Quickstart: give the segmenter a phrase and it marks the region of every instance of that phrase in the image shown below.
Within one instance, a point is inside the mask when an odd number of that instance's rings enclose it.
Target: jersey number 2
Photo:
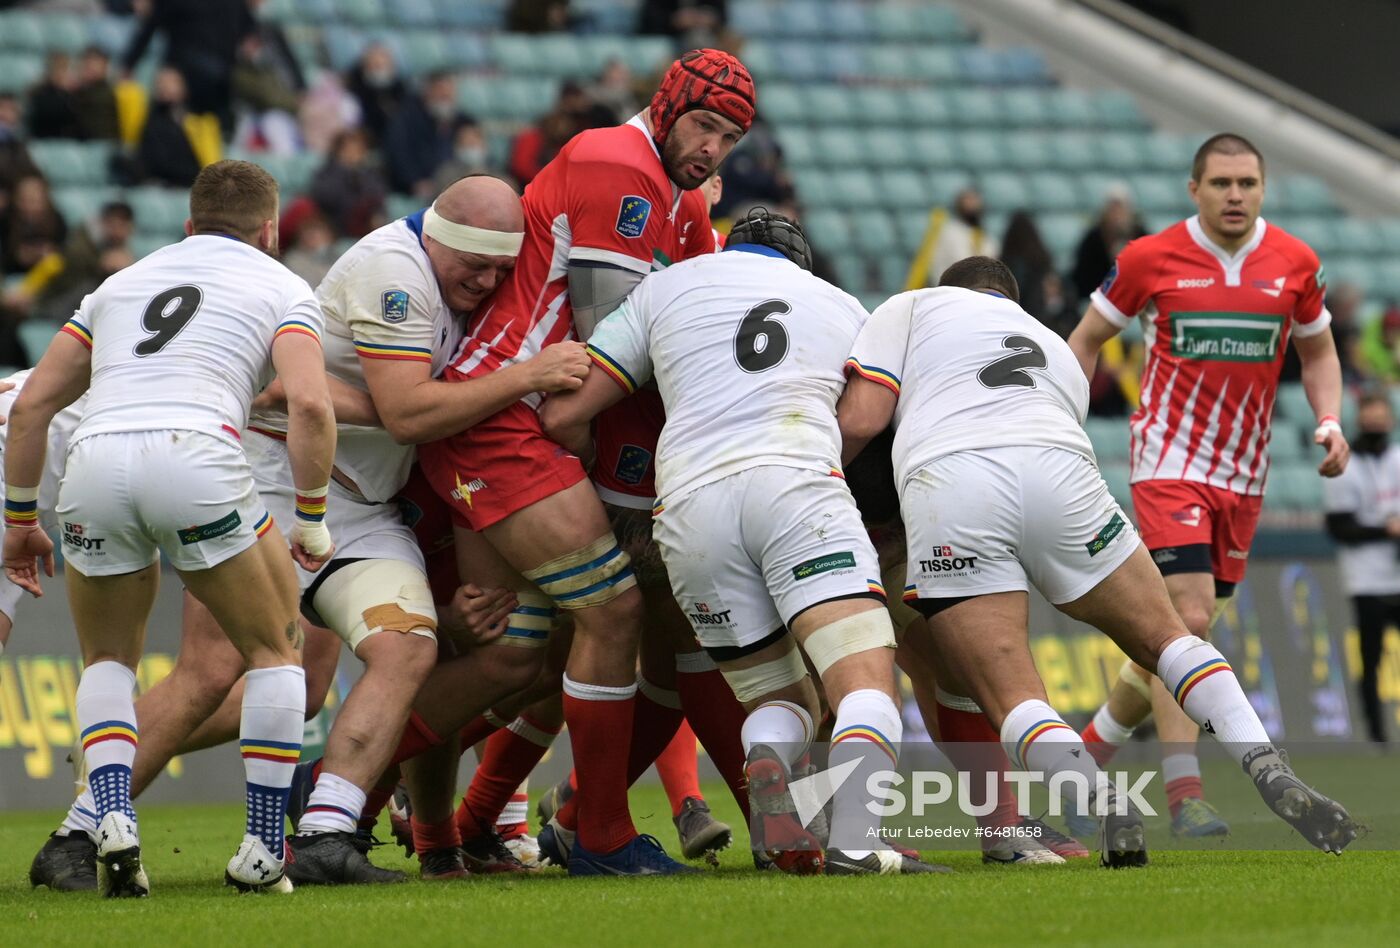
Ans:
[[[1014,386],[1035,387],[1035,379],[1025,370],[1046,368],[1049,362],[1039,344],[1032,339],[1022,335],[1009,335],[1002,340],[1003,347],[1015,351],[992,362],[979,371],[978,379],[985,387],[992,388]]]
[[[780,300],[769,300],[755,306],[747,312],[739,325],[734,341],[736,361],[743,371],[751,373],[761,372],[780,364],[789,349],[789,337],[784,325],[771,317],[780,314],[787,314],[791,312],[790,304]]]
[[[193,285],[180,285],[166,290],[155,296],[147,306],[142,317],[142,328],[151,335],[137,343],[133,351],[136,356],[143,357],[158,353],[176,337],[194,317],[202,304],[202,289]]]

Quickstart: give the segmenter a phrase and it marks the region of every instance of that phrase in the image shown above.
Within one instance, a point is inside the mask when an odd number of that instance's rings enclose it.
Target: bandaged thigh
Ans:
[[[815,630],[807,636],[802,646],[819,675],[823,675],[837,662],[854,654],[880,648],[895,649],[896,642],[889,614],[885,609],[873,609],[841,619]]]
[[[417,634],[435,640],[437,616],[427,579],[417,567],[397,560],[371,559],[354,563],[338,570],[322,582],[313,599],[313,607],[329,627],[354,649],[368,637],[382,631]]]

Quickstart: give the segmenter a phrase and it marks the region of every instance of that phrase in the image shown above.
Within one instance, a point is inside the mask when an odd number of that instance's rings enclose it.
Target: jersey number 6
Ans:
[[[758,373],[778,365],[784,358],[789,348],[789,338],[785,327],[772,316],[792,312],[789,303],[779,300],[769,300],[752,307],[745,315],[738,327],[734,341],[736,361],[742,370],[749,373]]]
[[[977,378],[985,387],[992,388],[1013,386],[1036,387],[1035,379],[1025,370],[1046,368],[1049,362],[1039,344],[1032,339],[1022,335],[1009,335],[1002,340],[1003,347],[1015,351],[992,362],[979,371]]]
[[[158,353],[176,337],[194,317],[202,304],[203,294],[199,287],[187,284],[170,288],[156,295],[147,306],[142,317],[142,328],[152,334],[135,345],[133,352],[137,357],[144,357]]]

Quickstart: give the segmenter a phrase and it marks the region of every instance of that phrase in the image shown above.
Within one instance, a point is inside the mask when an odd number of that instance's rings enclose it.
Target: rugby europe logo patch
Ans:
[[[629,195],[622,198],[615,228],[618,233],[627,238],[638,238],[643,234],[653,206],[650,201],[642,197],[634,195]]]
[[[383,319],[389,323],[400,323],[406,320],[408,315],[409,295],[406,291],[398,290],[390,290],[382,293],[382,311]]]

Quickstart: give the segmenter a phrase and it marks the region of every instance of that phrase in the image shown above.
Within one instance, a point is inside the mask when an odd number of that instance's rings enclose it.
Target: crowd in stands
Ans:
[[[285,262],[314,286],[349,240],[362,236],[413,202],[426,202],[457,178],[474,172],[501,175],[524,187],[579,130],[624,122],[646,104],[656,77],[635,74],[623,58],[612,59],[594,76],[562,81],[552,107],[505,130],[477,119],[450,71],[414,77],[387,43],[373,42],[343,73],[299,61],[280,24],[259,15],[264,0],[104,0],[110,11],[137,15],[128,46],[115,57],[94,46],[75,54],[51,52],[43,75],[23,96],[0,94],[0,365],[26,363],[15,329],[23,319],[60,319],[87,291],[138,256],[131,243],[138,230],[132,206],[119,198],[106,202],[89,220],[65,220],[25,143],[45,139],[112,143],[109,179],[114,185],[188,188],[200,167],[226,153],[306,158],[316,166],[304,190],[283,195],[282,245]],[[1007,222],[1002,233],[991,233],[982,194],[969,186],[932,212],[927,238],[911,266],[907,286],[930,286],[950,263],[973,252],[1001,256],[1017,276],[1028,311],[1066,336],[1119,249],[1146,230],[1127,189],[1109,189],[1068,270],[1057,266],[1030,212],[1014,208],[991,209]],[[1380,314],[1353,286],[1333,286],[1329,300],[1347,379],[1400,381],[1400,306]],[[802,212],[777,139],[761,117],[725,164],[723,196],[713,213],[719,226],[757,202],[799,218]],[[743,53],[743,39],[728,27],[725,0],[645,0],[637,10],[637,32],[671,37],[677,50],[708,44]],[[1119,415],[1132,404],[1141,346],[1130,337],[1108,348],[1092,394],[1095,413]],[[504,21],[510,31],[534,33],[588,29],[566,0],[511,0]],[[140,64],[160,46],[164,55],[146,86],[135,81]],[[837,283],[836,272],[817,246],[819,274]],[[1285,370],[1285,378],[1297,379],[1296,361]]]

